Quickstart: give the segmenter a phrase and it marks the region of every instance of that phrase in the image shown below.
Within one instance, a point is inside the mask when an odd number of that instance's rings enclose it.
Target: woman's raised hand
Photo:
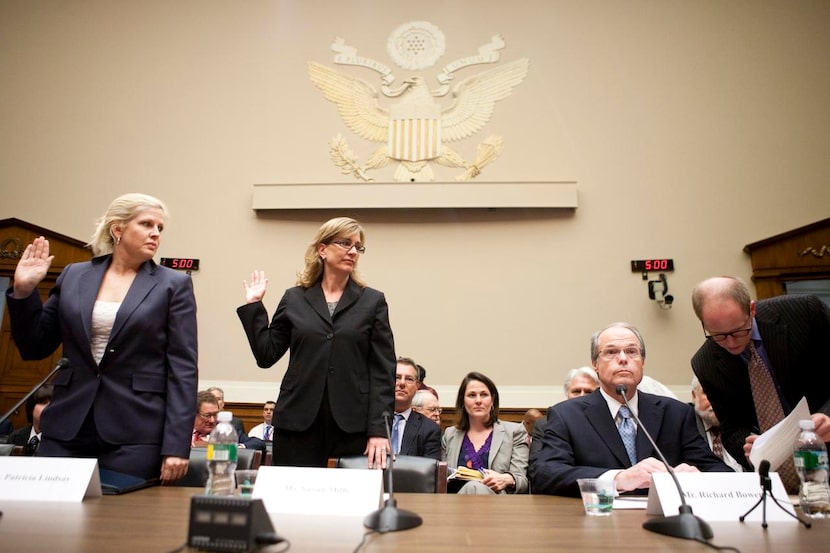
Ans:
[[[30,296],[35,289],[45,277],[55,256],[50,254],[49,242],[41,235],[26,247],[15,269],[12,296],[17,299],[22,299]]]
[[[246,281],[242,281],[246,296],[246,303],[254,303],[262,300],[266,292],[268,280],[265,275],[264,271],[255,271],[252,272],[251,277],[250,284]]]

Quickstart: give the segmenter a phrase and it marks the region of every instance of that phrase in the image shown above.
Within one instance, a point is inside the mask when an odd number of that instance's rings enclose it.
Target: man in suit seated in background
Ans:
[[[440,427],[432,420],[413,410],[411,406],[412,400],[419,387],[419,375],[417,366],[412,359],[399,357],[396,367],[395,404],[395,414],[391,433],[393,453],[403,455],[428,457],[439,460],[441,455],[441,438]]]
[[[437,398],[428,390],[419,389],[414,396],[411,405],[413,410],[430,419],[440,426],[442,409]]]
[[[244,442],[244,447],[252,449],[259,449],[263,452],[263,456],[273,448],[273,415],[276,404],[274,401],[267,401],[263,406],[263,422],[253,427],[248,433],[247,438]]]
[[[746,468],[750,468],[748,457],[755,439],[790,413],[802,397],[806,398],[817,436],[825,442],[830,442],[830,373],[827,354],[830,341],[830,308],[817,297],[809,295],[786,295],[752,302],[748,287],[739,279],[732,277],[714,277],[703,281],[694,288],[692,302],[696,316],[701,322],[706,340],[692,358],[692,367],[706,392],[722,425],[724,448]],[[799,482],[791,460],[777,468],[788,493],[797,493]]]
[[[218,401],[214,394],[208,391],[201,391],[197,393],[196,412],[194,422],[194,428],[192,436],[191,447],[206,447],[210,434],[217,425],[217,416],[220,411]]]
[[[240,417],[232,416],[231,424],[237,433],[240,443],[245,444],[247,440],[247,434],[245,431],[243,422]],[[222,388],[214,386],[208,388],[207,391],[211,393],[216,397],[220,412],[221,411],[225,410],[224,392]]]
[[[702,388],[698,379],[693,376],[691,383],[691,390],[692,402],[695,412],[695,417],[697,426],[700,433],[706,440],[715,455],[724,461],[724,463],[737,472],[743,472],[744,470],[741,464],[734,459],[724,448],[722,443],[720,423],[711,405],[705,392]]]
[[[629,403],[676,472],[731,471],[710,449],[697,430],[691,406],[674,399],[638,391],[637,386],[642,379],[645,355],[645,344],[638,330],[628,323],[615,323],[594,334],[591,340],[591,359],[600,381],[600,389],[588,395],[559,403],[549,408],[547,418],[548,424],[541,441],[541,448],[530,470],[532,492],[578,497],[579,493],[577,478],[612,478],[619,492],[642,492],[650,487],[651,474],[667,470],[642,431],[637,428],[616,387],[624,384]]]
[[[599,387],[599,380],[595,370],[590,367],[584,366],[572,369],[567,374],[563,386],[566,399],[571,399],[584,396],[593,392]],[[529,467],[533,464],[541,446],[541,439],[545,431],[547,424],[546,416],[543,414],[535,423],[532,430],[531,436],[529,458]]]
[[[31,396],[27,400],[25,404],[26,416],[30,424],[11,433],[8,438],[8,443],[16,445],[24,446],[23,455],[32,456],[36,453],[41,439],[40,416],[42,411],[48,406],[52,398],[53,388],[52,384],[46,384],[39,389]]]

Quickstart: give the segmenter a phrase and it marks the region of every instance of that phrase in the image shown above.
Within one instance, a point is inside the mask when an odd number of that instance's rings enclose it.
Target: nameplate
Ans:
[[[260,466],[252,495],[252,498],[262,498],[268,513],[364,516],[379,508],[383,491],[382,479],[384,471],[378,470]]]
[[[38,457],[10,456],[0,458],[0,498],[8,500],[61,502],[80,502],[86,497],[96,497],[102,495],[97,459],[81,458]]]
[[[760,478],[757,473],[747,473],[709,472],[707,473],[677,473],[676,475],[684,492],[686,503],[692,507],[695,515],[709,522],[724,521],[737,521],[755,505],[763,494]],[[681,504],[679,493],[669,473],[652,473],[652,479],[648,497],[647,515],[677,515]],[[777,472],[770,472],[771,492],[781,505],[789,511],[794,513],[794,509]],[[766,515],[767,521],[783,521],[797,523],[792,517],[780,509],[768,495],[767,500]],[[763,504],[759,506],[744,518],[748,521],[762,521]]]

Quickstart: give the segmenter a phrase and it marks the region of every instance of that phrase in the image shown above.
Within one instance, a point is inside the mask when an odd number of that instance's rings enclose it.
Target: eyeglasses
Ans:
[[[346,239],[330,240],[327,244],[335,244],[342,248],[348,252],[353,248],[360,254],[364,254],[366,250],[365,246],[359,242],[353,242]]]
[[[218,415],[218,413],[203,413],[199,412],[198,415],[205,420],[217,419]]]
[[[441,414],[442,412],[442,408],[440,407],[430,407],[428,408],[424,408],[424,410],[430,413],[434,413]]]
[[[639,359],[641,356],[641,352],[639,348],[635,347],[618,348],[610,347],[600,351],[600,356],[605,360],[614,360],[623,352],[628,359]]]
[[[708,334],[704,327],[704,334],[707,339],[719,343],[723,342],[729,337],[737,338],[741,338],[745,337],[750,334],[752,330],[751,317],[748,321],[750,325],[748,328],[736,330],[731,332],[726,333]]]
[[[407,383],[408,384],[413,384],[417,383],[417,379],[414,377],[410,375],[396,375],[396,382],[403,381]]]

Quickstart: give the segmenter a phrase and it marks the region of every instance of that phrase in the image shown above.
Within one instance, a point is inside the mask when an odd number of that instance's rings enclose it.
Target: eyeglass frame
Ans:
[[[353,248],[355,249],[357,253],[363,255],[366,251],[366,247],[362,243],[358,242],[352,242],[346,239],[334,239],[326,242],[325,241],[325,245],[334,244],[338,246],[348,252]]]
[[[400,375],[396,374],[395,382],[402,381],[403,381],[409,384],[418,384],[421,382],[420,381],[417,377],[413,377],[409,375]]]
[[[212,419],[214,419],[218,420],[218,416],[219,412],[213,413],[207,413],[197,412],[198,416],[200,416],[203,420],[208,421]]]
[[[642,350],[637,346],[629,346],[622,348],[613,347],[602,349],[597,355],[607,361],[611,361],[619,357],[620,353],[625,353],[626,357],[633,360],[642,359]],[[614,352],[613,355],[609,352]]]
[[[736,330],[730,332],[710,334],[702,324],[704,335],[706,339],[716,343],[723,343],[730,337],[737,339],[746,337],[746,336],[750,335],[753,329],[753,318],[751,314],[748,319],[749,327]]]

